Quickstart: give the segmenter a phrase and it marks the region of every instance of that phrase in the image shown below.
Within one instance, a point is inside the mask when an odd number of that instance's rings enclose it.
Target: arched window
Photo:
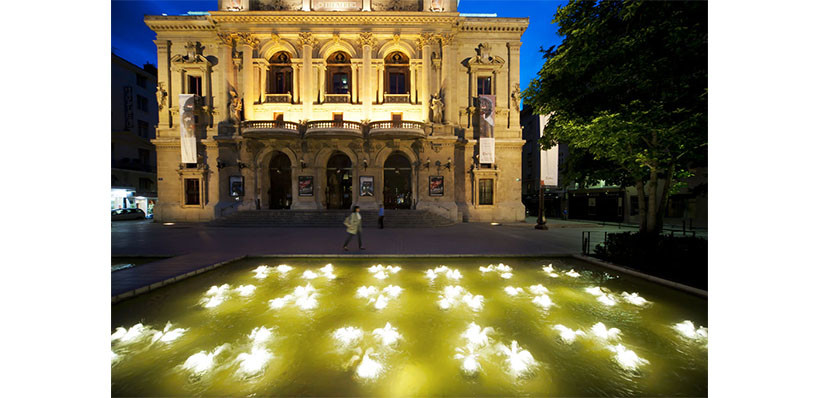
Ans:
[[[293,78],[293,68],[292,68],[290,56],[287,52],[282,51],[273,55],[269,60],[269,71],[267,92],[270,94],[292,94]]]
[[[327,60],[327,82],[326,89],[328,94],[349,94],[351,90],[351,81],[352,73],[350,56],[346,52],[339,51],[330,55]]]
[[[409,58],[401,52],[396,51],[389,54],[385,59],[385,79],[387,83],[385,88],[387,94],[408,94],[410,90],[409,78],[410,74],[409,65]]]

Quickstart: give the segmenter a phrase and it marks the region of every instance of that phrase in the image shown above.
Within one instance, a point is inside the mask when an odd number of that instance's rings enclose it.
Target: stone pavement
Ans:
[[[518,255],[547,256],[566,255],[581,252],[581,231],[588,230],[604,231],[608,229],[591,224],[547,220],[552,229],[545,231],[534,230],[533,224],[519,223],[495,226],[485,223],[462,223],[447,227],[386,229],[364,228],[362,236],[366,251],[357,250],[355,240],[350,243],[350,252],[344,252],[341,247],[346,235],[343,227],[333,228],[300,228],[250,227],[246,228],[214,227],[199,223],[166,225],[146,220],[112,222],[112,256],[173,256],[165,259],[112,273],[112,298],[116,301],[192,275],[244,256],[287,255],[446,255]]]

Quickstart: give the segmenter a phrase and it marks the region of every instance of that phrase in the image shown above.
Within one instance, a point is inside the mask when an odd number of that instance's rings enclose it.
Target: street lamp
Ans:
[[[544,201],[543,197],[544,197],[543,191],[544,185],[543,181],[540,181],[539,186],[539,201],[538,220],[536,226],[535,224],[535,229],[543,230],[547,230],[548,228],[545,222],[544,213]]]

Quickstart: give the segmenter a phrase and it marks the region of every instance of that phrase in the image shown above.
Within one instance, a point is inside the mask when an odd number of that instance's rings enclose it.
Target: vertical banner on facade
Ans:
[[[558,170],[559,146],[555,145],[547,150],[540,150],[540,174],[541,185],[548,186],[558,186]],[[549,120],[549,115],[539,115],[539,131],[543,134],[544,129]]]
[[[494,124],[496,99],[494,95],[479,95],[479,134],[479,163],[494,163],[495,158],[494,141]]]
[[[195,117],[194,113],[195,107],[195,94],[179,94],[180,112],[180,131],[181,163],[197,163],[196,149],[195,124]]]

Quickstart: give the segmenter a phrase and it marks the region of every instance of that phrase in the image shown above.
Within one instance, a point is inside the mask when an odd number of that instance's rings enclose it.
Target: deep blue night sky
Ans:
[[[212,11],[217,9],[217,1],[174,0],[170,1],[140,0],[113,0],[112,5],[111,28],[112,52],[141,67],[146,61],[156,65],[156,48],[153,42],[155,35],[143,22],[143,15],[160,15],[164,13],[170,15],[184,14],[190,11]],[[521,87],[525,88],[543,64],[543,58],[538,49],[560,44],[562,38],[557,35],[557,26],[551,23],[554,14],[559,5],[565,4],[565,1],[539,0],[511,1],[507,0],[461,0],[459,7],[460,13],[496,13],[500,17],[530,17],[530,24],[522,38],[521,57]]]

